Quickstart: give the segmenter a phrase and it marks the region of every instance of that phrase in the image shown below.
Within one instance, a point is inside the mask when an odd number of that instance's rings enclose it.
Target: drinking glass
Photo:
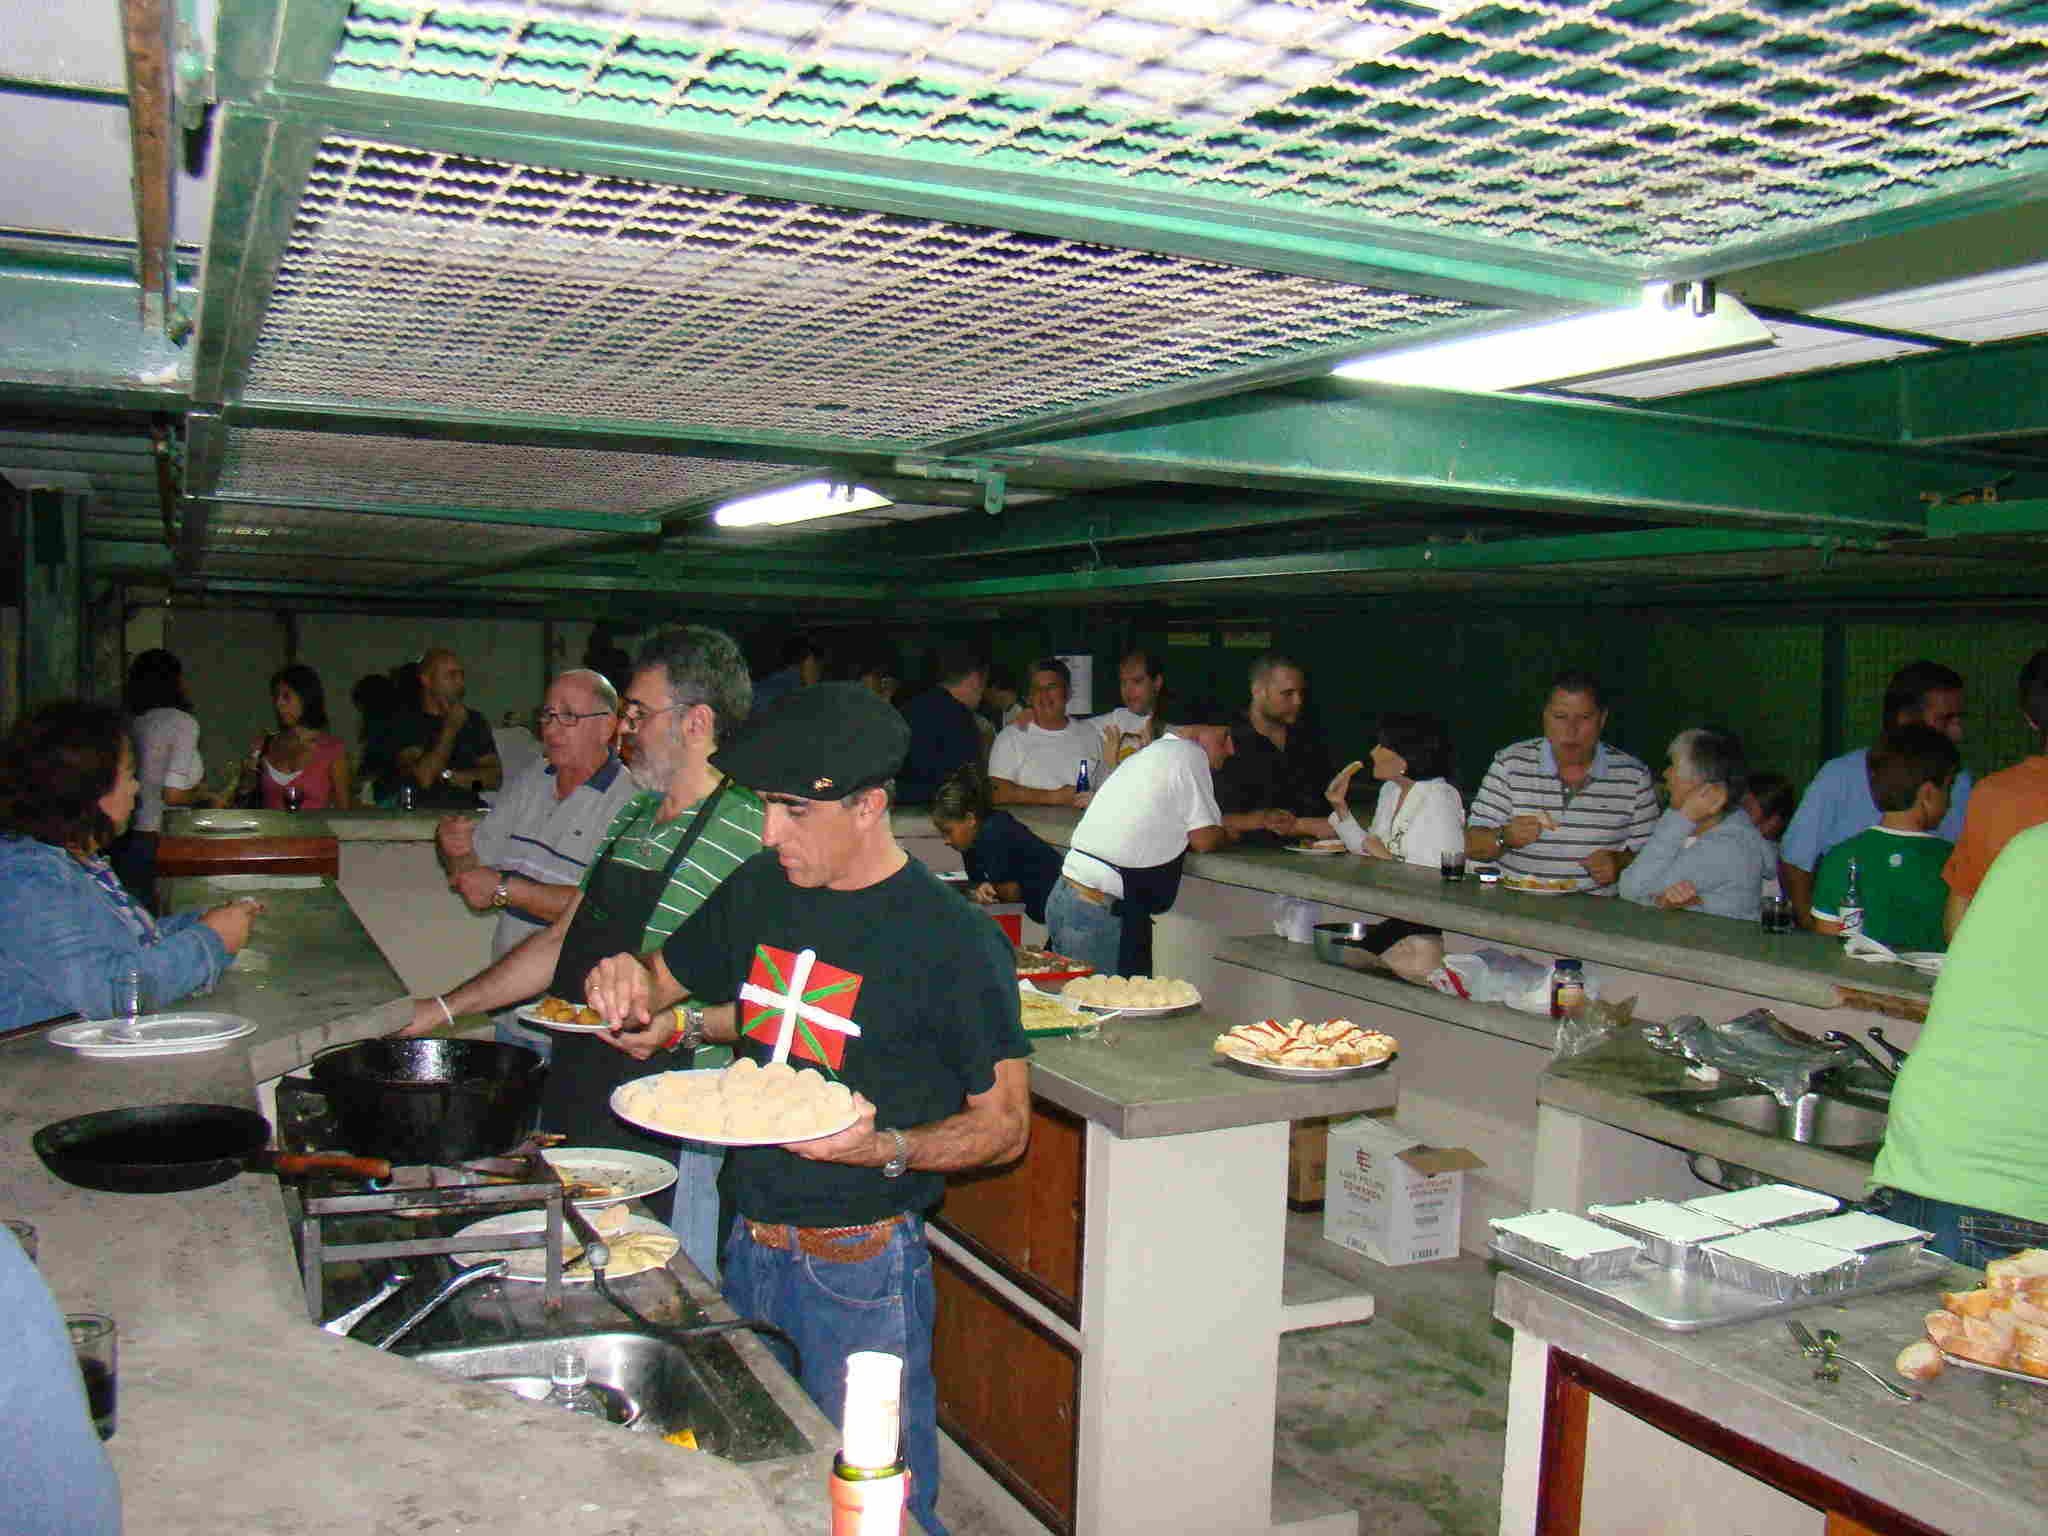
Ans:
[[[95,1427],[102,1440],[111,1439],[116,1429],[117,1374],[116,1325],[112,1318],[96,1313],[66,1314],[65,1322],[84,1383]]]
[[[303,796],[300,786],[295,783],[285,786],[282,797],[284,809],[289,813],[297,813],[301,808]]]
[[[1760,911],[1760,926],[1762,931],[1769,934],[1791,933],[1796,926],[1792,904],[1786,897],[1766,895],[1762,900]]]
[[[402,784],[398,793],[398,809],[409,812],[416,808],[417,798],[416,787],[410,783]]]
[[[1447,882],[1462,882],[1465,876],[1466,856],[1463,850],[1445,850],[1440,855],[1440,870],[1442,879]]]

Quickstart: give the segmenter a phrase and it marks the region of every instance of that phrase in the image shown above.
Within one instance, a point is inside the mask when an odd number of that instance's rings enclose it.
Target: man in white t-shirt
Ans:
[[[1120,706],[1092,720],[1102,731],[1101,759],[1105,776],[1121,762],[1155,740],[1158,702],[1163,685],[1163,671],[1151,653],[1141,648],[1128,652],[1119,663]]]
[[[1091,795],[1076,788],[1081,765],[1087,765],[1091,785],[1100,778],[1102,741],[1099,725],[1070,719],[1067,713],[1071,682],[1066,664],[1050,656],[1034,662],[1030,676],[1031,713],[997,735],[988,764],[994,805],[1026,804],[1085,807]]]
[[[1048,947],[1108,974],[1151,974],[1151,916],[1170,909],[1177,893],[1182,859],[1187,850],[1211,852],[1247,830],[1276,829],[1276,813],[1264,809],[1225,816],[1217,806],[1212,776],[1235,751],[1229,726],[1196,725],[1175,727],[1133,756],[1102,786],[1075,829],[1059,880],[1047,902]]]

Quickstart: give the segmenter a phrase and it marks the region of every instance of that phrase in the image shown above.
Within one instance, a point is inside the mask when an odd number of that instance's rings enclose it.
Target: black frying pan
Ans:
[[[261,1114],[236,1106],[176,1103],[105,1110],[60,1121],[39,1129],[31,1139],[36,1153],[55,1176],[78,1187],[122,1193],[156,1193],[189,1190],[223,1182],[247,1170],[293,1174],[328,1170],[365,1178],[387,1178],[391,1171],[388,1160],[325,1154],[285,1154],[268,1150],[271,1128]]]

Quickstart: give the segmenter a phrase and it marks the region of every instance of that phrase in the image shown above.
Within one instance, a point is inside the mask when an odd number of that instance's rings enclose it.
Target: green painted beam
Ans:
[[[213,494],[194,498],[225,507],[276,507],[347,513],[360,516],[431,520],[450,523],[601,532],[624,536],[659,534],[664,526],[660,519],[572,509],[532,509],[349,502],[271,498]]]
[[[1645,403],[1643,408],[1721,420],[1910,443],[1941,443],[2014,436],[2048,435],[2048,338],[2035,337],[1852,365],[1824,372],[1718,387]]]
[[[1841,541],[1823,536],[1722,529],[1655,529],[1636,532],[1509,540],[1488,544],[1449,543],[1374,549],[1352,549],[1138,567],[1115,567],[922,583],[909,589],[916,597],[948,600],[1018,598],[1074,592],[1103,593],[1189,584],[1372,573],[1504,572],[1540,566],[1574,566],[1611,561],[1682,560],[1690,557],[1840,546]]]
[[[839,468],[853,474],[885,472],[898,455],[923,451],[911,440],[880,442],[642,424],[605,419],[546,417],[514,413],[467,412],[424,406],[403,409],[260,397],[230,401],[223,414],[229,426],[304,431],[325,431],[421,440],[565,448],[592,451],[718,458],[789,466],[795,470]]]
[[[1961,504],[1946,504],[1930,507],[1926,515],[1928,536],[1933,539],[2006,535],[2031,535],[2048,533],[2048,499]],[[2048,559],[2048,546],[2043,546],[2044,559]]]
[[[1678,522],[1915,533],[1923,526],[1921,492],[1950,493],[1982,483],[2003,461],[1952,449],[1901,446],[1574,402],[1327,381],[1197,406],[1011,452],[1035,468],[1110,469],[1128,478],[1255,487],[1324,496],[1376,497]]]
[[[1644,275],[1634,266],[1395,227],[1364,219],[1257,208],[1238,201],[1118,188],[1037,173],[1003,172],[822,150],[801,143],[665,130],[294,82],[247,98],[254,105],[309,126],[324,125],[378,139],[523,164],[883,212],[1095,243],[1544,313],[1634,303]]]
[[[128,99],[127,92],[121,87],[8,74],[0,76],[0,96],[15,96],[36,99],[60,100],[118,107],[125,106]]]
[[[862,582],[830,580],[827,572],[808,579],[791,579],[778,575],[749,576],[682,571],[609,574],[526,570],[485,577],[489,590],[523,594],[555,591],[663,593],[686,599],[700,596],[755,597],[771,601],[842,599],[887,603],[899,589],[881,578]],[[480,579],[475,577],[448,578],[463,585]]]
[[[114,280],[99,272],[83,275],[33,271],[19,266],[0,270],[0,370],[11,392],[39,389],[71,398],[109,394],[146,399],[159,409],[182,406],[191,372],[186,354],[140,321],[136,279]]]

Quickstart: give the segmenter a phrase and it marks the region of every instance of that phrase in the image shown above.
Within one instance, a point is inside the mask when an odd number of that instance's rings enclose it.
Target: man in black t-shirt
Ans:
[[[585,998],[642,1050],[732,1039],[740,1053],[766,1062],[786,1034],[791,1063],[821,1070],[854,1090],[855,1123],[836,1135],[791,1145],[731,1148],[720,1184],[739,1214],[724,1247],[722,1291],[737,1311],[787,1329],[802,1352],[802,1385],[835,1424],[843,1415],[845,1356],[872,1349],[903,1358],[902,1441],[912,1475],[911,1511],[929,1532],[944,1533],[934,1508],[938,1477],[935,1385],[931,1374],[932,1278],[922,1219],[943,1195],[945,1172],[1008,1163],[1023,1154],[1029,1134],[1028,1042],[1021,1029],[1011,950],[998,928],[902,851],[889,829],[890,781],[903,760],[908,733],[900,715],[860,684],[836,683],[799,691],[755,717],[712,764],[758,791],[767,809],[762,852],[734,873],[656,953],[608,958],[590,974]]]
[[[1325,791],[1335,771],[1327,746],[1300,721],[1306,695],[1305,673],[1292,659],[1268,652],[1251,665],[1249,708],[1231,726],[1235,752],[1215,777],[1215,792],[1220,809],[1228,815],[1278,808],[1296,818],[1290,831],[1330,837]]]
[[[398,784],[412,783],[421,806],[475,806],[481,791],[498,789],[502,781],[501,765],[488,721],[465,706],[466,674],[462,661],[451,651],[439,648],[426,652],[419,667],[419,698],[417,708],[399,713],[389,724],[384,742],[388,755],[395,760]]]

